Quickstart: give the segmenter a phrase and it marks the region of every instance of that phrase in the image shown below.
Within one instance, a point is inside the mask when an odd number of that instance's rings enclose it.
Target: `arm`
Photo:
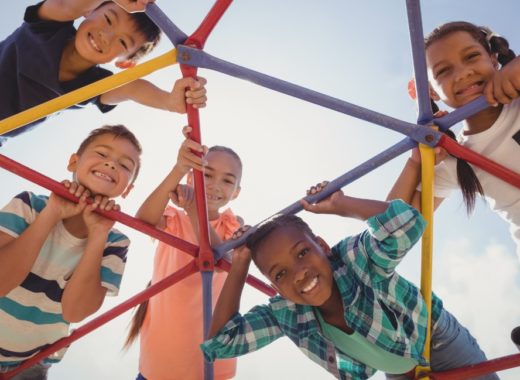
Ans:
[[[213,338],[235,314],[239,312],[240,306],[240,300],[248,272],[251,259],[251,254],[248,248],[242,246],[234,250],[231,269],[226,279],[218,300],[216,304],[210,329],[208,334],[208,338]]]
[[[83,213],[83,218],[88,230],[88,234],[86,246],[81,258],[71,277],[66,284],[61,301],[64,319],[70,322],[78,322],[97,311],[102,304],[106,294],[107,289],[102,285],[101,272],[103,254],[110,230],[113,227],[114,221],[101,216],[94,212],[96,208],[108,211],[114,209],[120,209],[117,205],[106,197],[96,196],[94,202],[86,207]]]
[[[34,264],[46,239],[51,231],[61,219],[78,214],[85,208],[88,192],[82,190],[83,193],[78,204],[73,203],[61,198],[55,194],[51,194],[48,203],[36,217],[34,221],[25,229],[16,238],[5,233],[0,233],[0,279],[0,296],[4,296],[21,283],[26,278]],[[18,215],[5,211],[6,219],[24,218],[24,212],[20,211]],[[22,207],[31,207],[23,203]],[[75,187],[71,193],[75,193]],[[20,199],[19,202],[25,202]]]
[[[136,217],[155,226],[160,224],[164,210],[172,194],[178,187],[180,181],[188,172],[191,168],[195,168],[199,170],[203,170],[203,159],[191,151],[204,152],[205,148],[194,141],[186,138],[179,150],[176,164],[170,172],[154,191],[150,195],[144,202],[136,213]],[[183,129],[184,136],[187,136],[192,128],[186,125]]]
[[[72,21],[84,16],[91,12],[104,2],[106,0],[46,0],[39,9],[39,17],[45,20],[64,21]],[[136,1],[128,0],[115,0],[113,1],[129,12],[135,12],[144,11],[147,3],[153,2],[155,0],[140,0]]]
[[[201,108],[205,107],[206,98],[205,79],[200,77],[196,80],[187,76],[176,81],[171,92],[165,91],[159,88],[147,80],[139,79],[105,93],[101,95],[100,100],[103,104],[116,104],[127,100],[131,100],[140,104],[154,108],[181,113],[186,113],[186,103],[191,104],[196,108]]]
[[[310,212],[322,214],[331,214],[363,220],[365,220],[372,216],[382,213],[387,209],[389,203],[380,201],[367,199],[357,198],[344,195],[342,191],[338,190],[326,198],[315,204],[311,204],[304,199],[301,200],[304,209]],[[314,194],[319,192],[329,183],[325,181],[313,187],[306,193],[310,194]]]

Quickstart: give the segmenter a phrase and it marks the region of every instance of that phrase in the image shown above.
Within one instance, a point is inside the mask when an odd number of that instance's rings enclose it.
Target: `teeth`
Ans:
[[[99,47],[96,43],[92,36],[92,35],[89,34],[89,41],[93,47],[96,51],[101,52],[101,49]]]
[[[113,182],[113,179],[109,176],[103,173],[96,171],[94,171],[93,174],[98,177],[108,181],[111,182]]]
[[[306,293],[314,289],[318,282],[318,277],[316,276],[306,287],[301,290],[303,291],[301,292]]]

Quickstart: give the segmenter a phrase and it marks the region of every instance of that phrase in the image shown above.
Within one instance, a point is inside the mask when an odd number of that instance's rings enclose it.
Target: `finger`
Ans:
[[[512,100],[518,97],[518,93],[516,89],[513,84],[509,81],[507,81],[503,83],[502,88],[503,93],[511,100]]]
[[[102,197],[99,204],[99,208],[102,210],[106,210],[108,205],[110,201],[107,197]]]
[[[69,180],[65,180],[61,182],[67,189],[69,188],[71,184]]]
[[[484,97],[485,95],[486,100],[490,105],[495,106],[498,104],[497,100],[495,97],[494,92],[494,88],[493,81],[489,81],[485,87],[483,93]]]
[[[191,126],[187,125],[183,127],[182,132],[184,136],[184,137],[188,139],[189,138],[189,134],[192,130]]]

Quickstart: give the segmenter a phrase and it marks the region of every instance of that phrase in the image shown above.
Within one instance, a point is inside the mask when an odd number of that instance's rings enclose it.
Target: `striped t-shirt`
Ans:
[[[61,300],[64,289],[83,253],[87,240],[76,238],[68,232],[60,221],[50,233],[41,250],[31,270],[22,283],[0,299],[0,365],[14,365],[32,356],[57,340],[69,334],[69,323],[63,319]],[[31,224],[46,205],[48,200],[48,196],[41,196],[28,192],[23,192],[11,200],[0,212],[0,231],[16,238]],[[125,265],[129,242],[128,238],[117,230],[111,229],[104,249],[101,270],[101,284],[108,289],[107,294],[117,295]],[[57,362],[63,357],[64,349],[47,358],[46,362]]]

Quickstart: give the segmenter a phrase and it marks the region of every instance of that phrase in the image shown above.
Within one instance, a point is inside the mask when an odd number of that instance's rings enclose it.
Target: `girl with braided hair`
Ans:
[[[456,109],[475,99],[481,95],[485,96],[490,106],[466,119],[463,127],[457,138],[459,143],[516,172],[520,172],[520,103],[518,90],[520,90],[520,60],[509,47],[508,41],[488,29],[466,22],[450,22],[437,27],[425,39],[426,57],[432,102],[441,100],[448,106]],[[520,257],[520,190],[477,167],[472,168],[468,163],[450,156],[446,157],[446,151],[437,147],[437,152],[435,172],[434,205],[436,209],[452,190],[460,188],[469,215],[473,210],[477,194],[485,197],[492,209],[509,222],[511,231],[517,246],[517,253]],[[415,149],[387,198],[389,199],[401,198],[420,210],[420,156]],[[435,116],[441,116],[446,111],[439,111]]]

